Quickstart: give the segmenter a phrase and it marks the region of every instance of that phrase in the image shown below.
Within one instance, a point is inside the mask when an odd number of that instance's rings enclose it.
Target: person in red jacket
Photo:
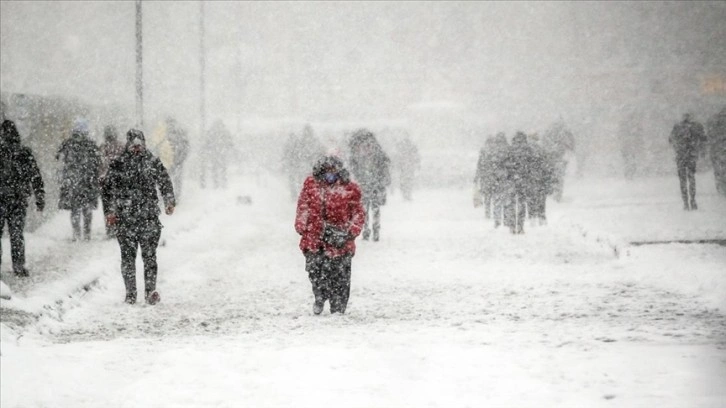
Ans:
[[[301,236],[300,247],[306,259],[306,267],[315,299],[313,309],[316,315],[322,312],[325,301],[329,300],[331,313],[344,313],[349,299],[351,276],[351,261],[355,251],[355,238],[361,233],[365,220],[365,211],[362,205],[360,187],[352,181],[341,160],[334,156],[327,156],[320,159],[313,167],[312,175],[307,177],[298,198],[295,225],[295,229]]]

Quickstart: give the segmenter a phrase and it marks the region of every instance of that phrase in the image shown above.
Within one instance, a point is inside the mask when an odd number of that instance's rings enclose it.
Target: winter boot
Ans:
[[[20,268],[15,268],[14,272],[16,277],[20,278],[24,278],[29,277],[29,270],[24,267],[18,267]]]
[[[136,294],[134,293],[127,293],[124,301],[127,305],[128,304],[132,305],[136,303]]]
[[[146,303],[150,305],[155,305],[160,302],[160,296],[158,292],[156,291],[152,291],[152,292],[147,294],[146,297]]]
[[[316,298],[314,302],[313,309],[313,314],[318,315],[322,313],[324,307],[324,303],[325,301],[321,298]]]

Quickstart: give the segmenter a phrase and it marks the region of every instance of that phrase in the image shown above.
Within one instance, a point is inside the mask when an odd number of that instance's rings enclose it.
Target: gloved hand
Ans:
[[[115,214],[113,213],[109,213],[111,214],[106,215],[106,223],[108,226],[112,226],[116,224],[117,220],[117,218]]]
[[[38,212],[42,212],[44,209],[45,204],[44,201],[36,201],[36,208]]]

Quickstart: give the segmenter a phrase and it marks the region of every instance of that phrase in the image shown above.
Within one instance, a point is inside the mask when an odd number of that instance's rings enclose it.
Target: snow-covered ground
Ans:
[[[699,212],[684,212],[681,207],[676,178],[568,180],[565,203],[549,203],[549,226],[527,227],[525,236],[514,236],[485,222],[482,210],[472,207],[471,190],[421,189],[410,203],[393,194],[384,210],[381,243],[358,240],[358,252],[354,258],[352,291],[347,315],[312,315],[312,297],[293,226],[294,208],[282,180],[237,177],[228,190],[202,190],[188,181],[183,202],[172,217],[163,216],[163,244],[159,250],[161,304],[125,306],[117,243],[104,240],[98,210],[94,227],[97,240],[72,244],[67,212],[26,237],[32,280],[17,283],[9,268],[8,239],[3,237],[2,277],[12,292],[10,300],[1,299],[0,406],[5,407],[46,407],[431,406],[726,407],[726,247],[715,244],[683,244],[630,245],[642,241],[726,239],[726,200],[716,195],[712,175],[700,174],[698,180]]]

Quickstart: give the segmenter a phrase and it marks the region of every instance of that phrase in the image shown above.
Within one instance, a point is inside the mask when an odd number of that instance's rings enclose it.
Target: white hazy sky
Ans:
[[[545,126],[561,114],[575,125],[616,118],[623,107],[660,105],[669,107],[668,117],[684,108],[707,107],[723,102],[723,97],[704,100],[699,85],[705,75],[726,75],[726,2],[617,3],[435,2],[205,2],[208,111],[210,115],[248,115],[268,117],[303,117],[319,120],[333,120],[401,117],[413,103],[442,100],[453,101],[500,128]],[[133,109],[135,68],[135,4],[130,1],[1,1],[0,6],[0,85],[3,91],[77,96],[96,104],[119,103]],[[200,2],[143,2],[146,117],[174,113],[195,122],[199,105],[199,26]]]

